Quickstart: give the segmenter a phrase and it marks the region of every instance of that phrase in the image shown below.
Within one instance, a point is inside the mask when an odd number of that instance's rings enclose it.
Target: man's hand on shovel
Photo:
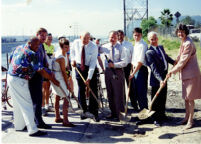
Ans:
[[[134,77],[134,73],[131,73],[129,77],[129,81],[130,80]]]
[[[90,79],[87,79],[85,82],[86,87],[87,86],[90,86]]]
[[[76,61],[72,61],[71,64],[73,67],[76,67]]]
[[[86,92],[85,92],[87,99],[89,96],[89,90],[90,92],[89,88],[90,84],[90,79],[87,79],[85,82],[86,88]]]

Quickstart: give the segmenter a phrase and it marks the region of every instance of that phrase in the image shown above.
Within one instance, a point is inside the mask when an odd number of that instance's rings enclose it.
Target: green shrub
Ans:
[[[159,44],[164,46],[165,49],[170,50],[179,49],[180,43],[180,41],[178,39],[174,38],[168,38],[167,36],[167,38],[159,36]]]

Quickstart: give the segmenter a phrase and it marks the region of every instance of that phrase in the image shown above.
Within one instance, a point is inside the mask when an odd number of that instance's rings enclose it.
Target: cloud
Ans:
[[[19,2],[21,3],[9,4],[2,4],[2,8],[5,9],[14,9],[26,7],[28,5],[24,2]]]
[[[108,11],[97,10],[85,9],[79,9],[81,10],[59,7],[54,7],[55,9],[53,11],[53,2],[58,3],[62,0],[32,0],[26,1],[19,3],[4,5],[4,9],[3,7],[1,18],[2,16],[2,31],[3,35],[30,35],[35,34],[36,30],[40,27],[45,27],[50,32],[54,35],[73,35],[74,33],[78,33],[86,30],[90,32],[94,35],[108,35],[109,31],[123,28],[123,17],[122,10],[116,9],[112,9]],[[44,7],[44,3],[48,3],[46,8]],[[73,27],[75,24],[78,25],[77,28]],[[69,28],[70,25],[73,28]],[[40,2],[40,5],[37,4]]]
[[[28,5],[31,4],[32,0],[26,0],[26,4]]]

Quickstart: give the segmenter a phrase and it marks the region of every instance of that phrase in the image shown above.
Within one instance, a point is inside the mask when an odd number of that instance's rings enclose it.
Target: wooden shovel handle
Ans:
[[[98,104],[99,108],[101,108],[100,102],[99,101],[96,96],[88,84],[87,86],[89,90],[92,94],[92,95],[96,100]],[[76,70],[84,82],[85,84],[86,81],[80,72],[77,68],[76,66],[75,68]]]
[[[66,94],[64,90],[60,85],[59,87],[64,95],[65,95],[66,98],[69,103],[69,108],[70,106],[75,113],[75,110],[74,110],[71,102],[69,98]]]
[[[130,96],[130,91],[131,83],[131,79],[129,79],[128,90],[127,94],[127,98],[125,108],[125,114],[127,114],[128,104],[128,103]],[[132,70],[131,68],[130,74],[132,74]]]
[[[151,102],[150,108],[149,111],[153,110],[152,109],[153,104],[161,91],[165,85],[169,77],[166,76],[165,81],[164,79],[164,84],[160,86],[160,87],[157,91]]]

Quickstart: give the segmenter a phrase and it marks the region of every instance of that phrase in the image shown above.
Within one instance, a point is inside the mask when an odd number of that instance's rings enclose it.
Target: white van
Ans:
[[[200,40],[201,38],[201,29],[190,29],[189,34],[190,32],[189,36],[192,38],[196,38]]]

